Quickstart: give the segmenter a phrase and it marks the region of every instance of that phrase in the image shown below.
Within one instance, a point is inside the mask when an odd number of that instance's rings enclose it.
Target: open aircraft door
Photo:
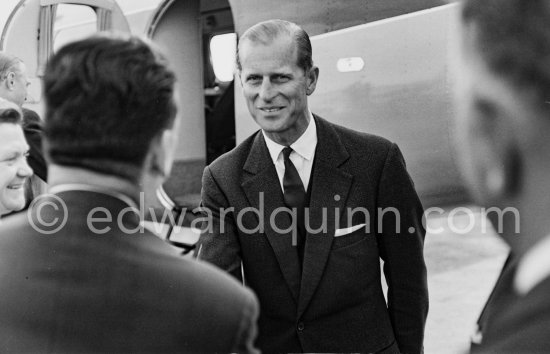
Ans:
[[[28,101],[26,106],[41,113],[40,101],[41,93],[41,81],[48,59],[58,47],[72,40],[76,40],[94,32],[115,30],[121,32],[130,32],[129,26],[122,11],[115,0],[21,0],[9,17],[3,30],[0,41],[0,49],[17,56],[25,62],[30,83]]]
[[[220,1],[216,0],[206,2],[198,0],[165,0],[158,7],[151,17],[146,29],[147,36],[162,50],[169,59],[176,74],[178,81],[179,114],[182,122],[178,136],[178,144],[171,176],[164,186],[169,195],[176,198],[178,204],[192,207],[196,207],[200,199],[201,179],[202,173],[206,164],[207,144],[205,114],[205,80],[203,76],[205,67],[202,41],[204,25],[204,18],[202,11],[208,11],[205,7],[215,6],[214,11],[226,8],[227,0]]]

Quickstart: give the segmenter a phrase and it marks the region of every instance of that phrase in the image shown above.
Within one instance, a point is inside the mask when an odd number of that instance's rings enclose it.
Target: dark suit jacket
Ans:
[[[514,259],[505,267],[500,277],[479,321],[482,328],[482,340],[480,344],[472,346],[472,353],[489,353],[496,354],[507,353],[511,354],[532,353],[550,353],[550,277],[544,280],[523,296],[518,294],[514,288],[513,281],[515,276],[516,264]]]
[[[23,127],[26,140],[30,148],[28,159],[28,164],[33,170],[35,175],[42,179],[43,181],[47,181],[47,166],[44,158],[42,144],[42,135],[43,137],[42,123],[38,115],[34,111],[24,108],[23,109]]]
[[[23,213],[6,218],[0,228],[0,351],[17,353],[40,352],[66,353],[87,352],[147,352],[255,352],[252,346],[256,330],[255,323],[258,312],[257,302],[253,294],[228,276],[211,266],[200,262],[182,259],[171,247],[148,231],[133,233],[127,230],[139,230],[139,220],[136,214],[122,211],[128,206],[117,198],[94,192],[72,191],[57,194],[67,206],[68,216],[66,224],[56,233],[48,235],[37,232]],[[91,218],[104,219],[90,223],[99,233],[87,225],[87,214],[99,206],[112,215],[112,222],[105,221],[105,211],[93,213]],[[54,212],[54,206],[43,207],[41,217],[48,223],[63,214]],[[35,225],[41,225],[34,209],[32,220]],[[55,203],[62,211],[62,205],[54,199],[48,199]],[[117,221],[118,214],[124,216],[120,225]]]
[[[258,132],[206,168],[203,177],[202,205],[213,215],[212,221],[201,237],[201,258],[212,262],[240,279],[242,262],[245,281],[257,294],[260,300],[259,345],[263,351],[284,352],[302,351],[309,352],[376,352],[388,347],[387,352],[395,352],[397,345],[402,352],[418,353],[422,351],[424,326],[428,308],[426,272],[423,256],[424,229],[421,224],[423,210],[406,169],[402,156],[397,146],[382,138],[346,129],[316,117],[318,141],[311,178],[310,231],[326,227],[316,234],[308,232],[302,273],[296,248],[292,246],[292,232],[288,230],[290,219],[286,213],[276,213],[276,209],[285,205],[279,181],[262,134]],[[385,261],[384,271],[389,287],[387,308],[380,281],[380,257]],[[348,227],[366,222],[368,227],[344,236],[334,237],[336,229]],[[379,226],[380,213],[378,208],[396,208],[400,213],[400,222],[395,223],[395,213],[388,212]],[[276,224],[270,224],[270,216],[277,214]],[[249,207],[261,211],[255,214]],[[219,208],[234,208],[222,212]]]

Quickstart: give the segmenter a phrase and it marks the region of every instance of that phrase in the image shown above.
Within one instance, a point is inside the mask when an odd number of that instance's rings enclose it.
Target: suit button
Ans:
[[[300,333],[301,332],[303,331],[305,327],[303,322],[300,322],[299,324],[298,322],[297,329]]]

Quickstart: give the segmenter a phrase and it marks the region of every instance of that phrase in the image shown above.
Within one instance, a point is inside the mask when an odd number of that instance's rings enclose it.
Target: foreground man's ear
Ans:
[[[508,200],[515,197],[521,188],[521,176],[523,172],[522,167],[517,136],[515,135],[513,123],[508,116],[500,116],[492,117],[482,124],[482,137],[486,140],[480,144],[486,145],[479,152],[482,156],[485,165],[484,174],[485,174],[483,183],[489,200]]]
[[[521,178],[523,169],[519,152],[517,146],[511,146],[505,151],[504,158],[505,177],[504,184],[504,193],[507,198],[511,198],[515,196],[520,192],[521,186]]]
[[[151,146],[149,170],[154,174],[162,177],[166,177],[170,174],[173,162],[176,141],[174,131],[172,130],[164,130],[158,139],[154,139]]]

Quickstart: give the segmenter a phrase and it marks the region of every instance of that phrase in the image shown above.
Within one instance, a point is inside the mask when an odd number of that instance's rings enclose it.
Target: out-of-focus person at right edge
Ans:
[[[463,174],[477,203],[492,213],[486,213],[496,230],[510,246],[510,255],[482,314],[478,323],[480,331],[472,343],[472,353],[550,353],[550,194],[548,190],[550,186],[550,0],[467,0],[462,3],[461,49],[459,70],[457,74],[457,96],[458,110],[456,126],[456,141]]]

